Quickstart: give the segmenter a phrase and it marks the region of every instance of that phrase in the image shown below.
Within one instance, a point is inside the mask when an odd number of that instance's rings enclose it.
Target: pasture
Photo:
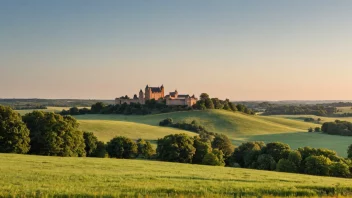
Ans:
[[[130,116],[110,114],[111,115],[85,115],[75,116],[80,121],[82,130],[94,132],[100,140],[107,141],[120,135],[135,139],[142,138],[153,141],[160,137],[177,132],[187,133],[193,136],[197,134],[171,128],[163,127],[159,127],[157,123],[166,118],[172,118],[174,122],[183,121],[191,122],[195,120],[205,127],[209,131],[226,134],[232,140],[235,145],[248,141],[263,141],[267,143],[278,141],[289,144],[294,149],[306,146],[318,148],[325,148],[335,150],[341,156],[347,157],[346,151],[349,145],[352,144],[352,137],[335,136],[318,133],[307,133],[308,127],[319,127],[322,125],[303,121],[305,116],[253,116],[236,112],[231,112],[220,110],[207,110],[203,111],[175,112],[162,114],[156,114],[141,116]],[[335,118],[327,118],[323,117],[321,122],[333,120]]]
[[[36,156],[7,154],[0,154],[0,197],[119,197],[227,197],[254,196],[270,197],[297,196],[313,197],[328,195],[343,194],[347,196],[352,195],[352,180],[348,179],[302,175],[246,169],[206,166],[152,161],[90,158],[71,158]]]

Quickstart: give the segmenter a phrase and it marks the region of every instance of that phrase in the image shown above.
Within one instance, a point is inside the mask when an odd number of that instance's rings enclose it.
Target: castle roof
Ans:
[[[148,87],[151,89],[152,93],[161,93],[162,91],[160,87]]]

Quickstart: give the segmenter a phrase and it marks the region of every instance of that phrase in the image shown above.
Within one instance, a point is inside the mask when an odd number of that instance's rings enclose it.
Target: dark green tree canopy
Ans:
[[[87,157],[92,157],[93,154],[97,148],[98,140],[96,136],[91,132],[84,132],[83,135],[85,143],[85,149]]]
[[[172,134],[174,135],[170,135],[163,137],[165,138],[158,139],[157,144],[157,158],[164,161],[176,162],[187,163],[192,163],[192,160],[194,155],[196,151],[195,147],[193,146],[194,142],[193,138],[192,138],[185,134]]]
[[[136,143],[127,137],[126,137],[121,136],[113,138],[110,142],[107,143],[107,151],[110,157],[116,158],[129,159],[136,158],[138,153],[138,148]]]
[[[146,141],[142,139],[138,139],[137,141],[138,153],[138,157],[141,158],[149,159],[150,158],[155,154],[155,151],[152,146],[150,142],[148,141]]]
[[[0,152],[5,153],[27,153],[30,148],[30,140],[29,136],[30,132],[26,126],[23,122],[21,117],[18,113],[14,111],[9,107],[1,106],[0,104]]]
[[[84,139],[83,137],[83,133],[78,129],[79,125],[74,117],[68,116],[62,116],[58,114],[46,112],[35,111],[25,115],[23,119],[30,131],[31,144],[31,148],[29,153],[34,154],[42,155],[59,156],[86,156]]]
[[[212,148],[215,149],[221,150],[225,156],[225,158],[230,157],[234,149],[234,146],[233,146],[231,141],[226,135],[222,134],[216,134],[214,139],[212,143]]]

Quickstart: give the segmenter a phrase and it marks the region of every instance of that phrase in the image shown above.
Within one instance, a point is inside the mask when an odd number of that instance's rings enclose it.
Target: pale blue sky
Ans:
[[[167,91],[173,91],[176,87],[180,92],[198,95],[202,92],[208,92],[211,96],[236,100],[274,100],[297,99],[320,100],[333,99],[352,99],[352,1],[315,0],[273,1],[250,0],[236,1],[202,1],[157,1],[153,0],[131,1],[103,0],[99,1],[79,0],[42,1],[34,0],[1,0],[0,5],[0,98],[85,98],[110,99],[126,94],[131,95],[137,92],[147,84],[154,86],[164,84]]]

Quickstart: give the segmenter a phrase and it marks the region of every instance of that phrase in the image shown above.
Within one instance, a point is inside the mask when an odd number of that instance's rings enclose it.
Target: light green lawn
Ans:
[[[352,194],[352,180],[348,179],[302,175],[285,173],[254,170],[172,163],[151,161],[89,158],[71,158],[5,154],[0,154],[0,197],[103,197],[223,197],[234,197],[235,193],[253,197],[269,195],[278,197],[304,195],[304,196],[323,195],[320,193],[332,192],[336,189]]]

